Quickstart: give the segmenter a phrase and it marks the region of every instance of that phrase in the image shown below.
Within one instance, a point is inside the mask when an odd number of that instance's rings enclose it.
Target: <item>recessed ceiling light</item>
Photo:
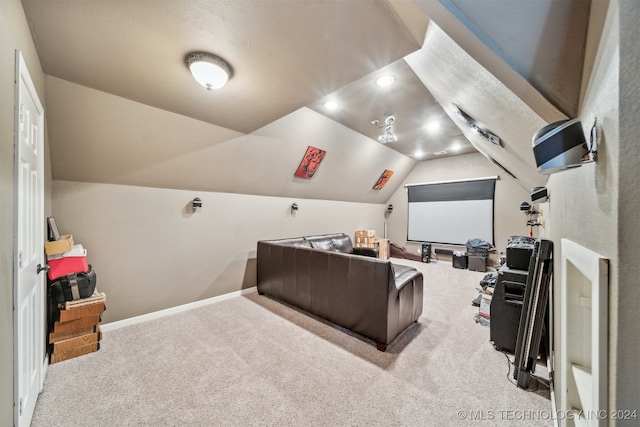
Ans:
[[[376,80],[376,84],[380,87],[385,87],[390,85],[394,83],[395,81],[395,77],[391,75],[386,75],[381,77]]]
[[[328,110],[334,110],[338,109],[339,105],[340,105],[337,101],[333,100],[331,100],[324,103],[324,107]]]
[[[462,146],[460,143],[455,143],[451,145],[450,149],[453,151],[457,151],[461,150]]]
[[[434,132],[440,129],[441,126],[439,122],[435,121],[431,121],[425,125],[425,129],[430,132]]]
[[[434,152],[434,156],[435,155],[439,156],[447,154],[447,151],[445,150],[440,151]]]

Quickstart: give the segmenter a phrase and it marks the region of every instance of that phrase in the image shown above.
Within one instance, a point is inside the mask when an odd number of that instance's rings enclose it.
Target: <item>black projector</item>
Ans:
[[[556,122],[546,126],[539,130],[533,137],[533,150],[536,161],[538,172],[542,174],[550,174],[571,168],[577,167],[581,165],[581,158],[588,153],[588,149],[582,128],[581,123],[579,119],[573,119]]]

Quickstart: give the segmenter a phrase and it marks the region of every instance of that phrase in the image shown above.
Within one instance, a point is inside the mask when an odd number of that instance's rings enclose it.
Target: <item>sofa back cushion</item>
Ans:
[[[275,240],[271,241],[272,243],[285,244],[297,247],[301,247],[312,248],[311,243],[303,238],[288,238],[290,239],[285,239]]]
[[[332,237],[333,245],[334,243],[335,250],[344,253],[348,253],[348,254],[353,252],[353,247],[352,242],[350,236],[343,234],[343,235]]]
[[[331,238],[325,237],[315,237],[305,239],[310,243],[312,248],[329,251],[336,251],[336,249]]]

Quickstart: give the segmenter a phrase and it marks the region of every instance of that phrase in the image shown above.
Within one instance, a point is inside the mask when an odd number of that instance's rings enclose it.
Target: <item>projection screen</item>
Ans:
[[[495,184],[497,177],[488,177],[462,181],[453,181],[419,184],[407,184],[408,200],[408,217],[407,240],[415,242],[425,242],[455,245],[465,245],[469,239],[479,238],[495,245],[494,238],[494,204]]]

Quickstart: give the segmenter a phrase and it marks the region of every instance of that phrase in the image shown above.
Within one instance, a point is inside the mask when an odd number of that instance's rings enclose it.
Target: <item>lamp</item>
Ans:
[[[218,89],[225,85],[228,80],[233,75],[233,71],[230,65],[223,59],[215,55],[204,52],[191,52],[185,58],[185,62],[196,81],[209,90]]]

